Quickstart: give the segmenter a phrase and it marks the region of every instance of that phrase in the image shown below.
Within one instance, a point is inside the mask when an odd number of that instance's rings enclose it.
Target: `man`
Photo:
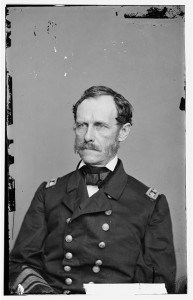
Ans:
[[[121,160],[116,156],[120,143],[127,138],[132,124],[132,106],[125,98],[111,89],[103,86],[94,86],[85,91],[80,100],[74,105],[73,109],[75,124],[74,128],[75,136],[75,150],[80,156],[81,160],[76,170],[65,176],[40,185],[33,199],[30,207],[24,219],[21,229],[10,257],[10,285],[12,293],[22,294],[45,293],[84,293],[83,283],[165,283],[168,292],[173,292],[176,268],[170,213],[165,196],[152,189],[125,173]]]

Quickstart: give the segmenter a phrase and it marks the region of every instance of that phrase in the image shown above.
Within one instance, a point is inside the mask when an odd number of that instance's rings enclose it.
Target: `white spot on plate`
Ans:
[[[67,59],[67,56],[64,56],[64,59]]]
[[[66,71],[64,74],[64,77],[68,76],[67,75]]]
[[[55,46],[54,47],[54,52],[57,52],[57,50]]]
[[[33,74],[34,72],[34,77],[35,79],[38,75],[34,69]]]

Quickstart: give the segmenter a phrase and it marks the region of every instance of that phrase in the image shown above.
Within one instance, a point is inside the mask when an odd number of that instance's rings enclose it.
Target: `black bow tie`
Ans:
[[[101,187],[104,180],[108,175],[110,172],[110,170],[105,167],[96,167],[85,165],[79,169],[83,172],[83,174],[85,179],[85,183],[88,185],[98,185],[99,189]]]

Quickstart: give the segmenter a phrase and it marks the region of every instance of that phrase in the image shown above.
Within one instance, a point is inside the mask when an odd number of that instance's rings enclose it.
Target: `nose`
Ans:
[[[92,126],[90,124],[87,128],[87,130],[84,137],[85,142],[94,142],[95,138],[94,130]]]

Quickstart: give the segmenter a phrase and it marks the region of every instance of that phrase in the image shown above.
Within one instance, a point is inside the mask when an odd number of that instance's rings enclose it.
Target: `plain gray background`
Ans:
[[[38,186],[43,181],[61,176],[75,169],[80,157],[74,154],[73,148],[74,140],[72,106],[80,97],[84,90],[93,85],[106,85],[124,95],[134,106],[134,124],[127,140],[121,144],[119,155],[123,162],[126,172],[166,195],[169,203],[173,225],[174,240],[177,260],[177,278],[186,274],[186,212],[185,189],[185,112],[179,109],[180,100],[184,95],[185,69],[184,36],[184,22],[183,18],[167,19],[124,19],[124,14],[131,11],[134,7],[122,6],[90,6],[80,7],[10,7],[8,18],[11,22],[11,47],[6,50],[7,69],[13,78],[13,125],[8,127],[8,137],[14,139],[14,144],[10,146],[10,154],[14,155],[15,162],[10,168],[10,175],[15,178],[16,186],[16,213],[9,213],[10,239],[10,250],[13,245],[25,213]]]

